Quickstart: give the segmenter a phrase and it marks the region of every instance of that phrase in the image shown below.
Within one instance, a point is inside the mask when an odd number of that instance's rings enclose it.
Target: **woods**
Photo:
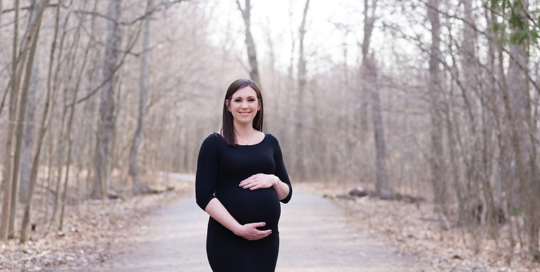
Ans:
[[[462,239],[474,252],[481,252],[486,241],[494,242],[501,255],[540,261],[540,177],[538,163],[540,89],[539,22],[540,10],[538,0],[380,0],[342,1],[330,7],[322,1],[298,0],[280,2],[276,10],[266,10],[262,1],[134,0],[17,0],[0,2],[0,132],[2,176],[2,206],[0,240],[17,239],[22,243],[62,230],[70,206],[82,214],[90,201],[105,203],[114,195],[126,199],[142,193],[142,187],[168,172],[194,173],[199,146],[205,137],[221,128],[220,102],[228,85],[237,78],[251,78],[261,86],[266,109],[264,131],[278,137],[292,182],[317,182],[338,186],[361,185],[375,192],[379,198],[395,199],[398,194],[424,198],[434,203],[441,230],[462,229]]]

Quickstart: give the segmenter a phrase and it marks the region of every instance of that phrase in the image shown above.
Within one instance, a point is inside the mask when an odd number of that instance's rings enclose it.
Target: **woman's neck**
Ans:
[[[240,124],[235,122],[234,125],[235,133],[237,138],[248,138],[254,133],[254,129],[252,126],[252,124]]]

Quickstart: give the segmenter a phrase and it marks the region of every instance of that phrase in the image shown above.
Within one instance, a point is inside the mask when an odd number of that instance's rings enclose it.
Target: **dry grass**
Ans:
[[[522,258],[518,255],[508,256],[509,248],[501,248],[501,244],[505,244],[508,225],[500,225],[499,249],[494,240],[484,233],[480,238],[481,246],[478,254],[474,254],[474,239],[463,227],[452,226],[450,230],[444,230],[444,225],[434,210],[432,203],[424,202],[419,205],[411,204],[395,201],[386,201],[367,197],[352,199],[335,198],[336,195],[347,194],[349,190],[355,187],[351,184],[347,184],[335,186],[319,183],[301,183],[294,186],[303,190],[333,198],[334,202],[348,211],[355,219],[355,223],[358,228],[367,229],[373,234],[385,237],[392,245],[401,251],[410,253],[420,261],[430,264],[434,271],[540,271],[540,266],[526,258]],[[514,252],[518,251],[517,247]]]

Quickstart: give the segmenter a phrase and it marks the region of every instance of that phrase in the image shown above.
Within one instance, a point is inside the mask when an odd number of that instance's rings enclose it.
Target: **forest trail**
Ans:
[[[327,272],[372,271],[386,272],[393,271],[422,271],[421,265],[414,262],[412,258],[401,255],[385,244],[380,237],[372,237],[369,231],[355,228],[353,223],[356,219],[346,214],[344,210],[329,200],[309,193],[295,191],[290,203],[282,206],[282,216],[280,222],[280,233],[281,237],[280,252],[276,271],[302,272],[313,271]],[[207,261],[205,250],[206,228],[208,217],[195,203],[194,196],[185,197],[154,212],[142,220],[146,226],[130,226],[134,228],[142,228],[146,230],[124,241],[116,241],[112,246],[112,257],[93,271],[169,271],[204,272],[211,271]]]

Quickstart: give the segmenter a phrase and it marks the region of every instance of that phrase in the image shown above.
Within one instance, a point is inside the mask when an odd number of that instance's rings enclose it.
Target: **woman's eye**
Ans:
[[[252,102],[256,100],[254,99],[249,99],[248,101]]]
[[[242,102],[240,101],[242,100],[239,99],[235,100],[235,102]]]

